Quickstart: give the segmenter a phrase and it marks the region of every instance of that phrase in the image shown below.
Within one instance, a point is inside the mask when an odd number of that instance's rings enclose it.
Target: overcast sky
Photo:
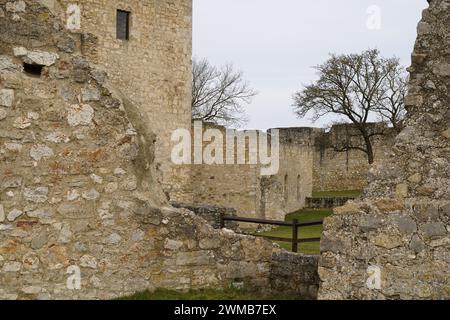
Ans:
[[[311,67],[325,61],[330,53],[357,53],[369,48],[378,48],[385,57],[397,56],[405,66],[410,66],[410,57],[416,36],[416,27],[423,9],[427,7],[427,0],[231,0],[194,0],[194,56],[201,58],[205,57],[218,66],[230,63],[244,72],[246,78],[259,93],[248,107],[250,123],[245,127],[263,129],[273,127],[312,126],[309,119],[297,119],[292,111],[292,96],[295,91],[316,78],[315,72]],[[312,125],[322,126],[331,119],[325,119]]]

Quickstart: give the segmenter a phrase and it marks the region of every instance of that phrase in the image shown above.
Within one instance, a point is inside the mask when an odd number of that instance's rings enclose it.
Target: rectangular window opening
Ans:
[[[117,10],[117,39],[125,40],[129,40],[130,32],[130,12],[122,10]]]
[[[24,63],[23,66],[25,73],[31,76],[33,76],[40,77],[42,73],[44,66],[42,65],[32,64]]]

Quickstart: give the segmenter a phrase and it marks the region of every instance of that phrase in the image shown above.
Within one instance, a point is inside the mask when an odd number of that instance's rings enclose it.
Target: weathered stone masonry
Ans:
[[[96,0],[94,1],[79,1],[81,13],[80,28],[70,31],[82,37],[83,52],[91,62],[102,66],[103,70],[107,71],[111,82],[132,102],[139,105],[142,116],[155,134],[155,162],[158,180],[162,185],[164,192],[174,201],[188,201],[180,190],[188,180],[188,172],[182,167],[173,165],[170,158],[172,146],[170,140],[173,131],[180,128],[189,129],[191,122],[191,106],[192,6],[192,0]],[[130,12],[130,31],[129,40],[116,39],[116,13],[118,9]],[[67,8],[74,2],[69,0],[49,1],[54,3],[53,10],[63,18],[68,18]]]
[[[312,150],[309,142],[298,138],[303,135],[295,128],[281,128],[279,132],[279,171],[275,174],[266,176],[261,173],[261,163],[249,164],[250,151],[258,155],[258,148],[252,150],[247,139],[245,149],[246,164],[197,164],[190,166],[191,174],[184,193],[192,196],[191,201],[196,204],[202,204],[215,205],[235,208],[238,216],[277,220],[284,220],[286,214],[302,209],[305,205],[305,198],[311,196],[312,190]],[[204,122],[203,129],[217,129],[223,134],[223,158],[226,159],[226,128]],[[248,130],[244,133],[259,138],[267,133]],[[203,148],[209,144],[204,142]],[[270,148],[270,133],[268,143]]]
[[[278,266],[281,250],[265,240],[238,235],[228,230],[215,230],[202,219],[186,209],[176,209],[169,206],[162,188],[158,182],[155,155],[155,134],[145,108],[119,90],[115,81],[103,67],[91,63],[89,55],[99,49],[89,34],[66,32],[66,22],[57,12],[58,1],[0,1],[0,299],[53,299],[62,298],[107,299],[157,287],[176,289],[222,287],[237,283],[267,291],[283,286],[284,271]],[[300,274],[294,278],[306,283],[290,282],[292,291],[315,295],[314,275],[309,269],[292,268]],[[178,2],[160,0],[154,3],[170,7]],[[285,259],[301,266],[307,260]],[[80,270],[80,287],[74,280]],[[171,25],[163,25],[162,29],[171,30]]]
[[[449,93],[450,81],[450,0],[433,0],[423,14],[422,20],[418,26],[418,37],[412,57],[411,75],[407,100],[408,115],[405,129],[397,136],[391,158],[371,168],[369,185],[364,199],[336,209],[334,215],[326,220],[321,247],[321,259],[319,265],[321,283],[319,298],[324,299],[448,299],[450,295],[450,143],[449,139],[450,99]]]
[[[313,187],[314,191],[331,191],[354,190],[363,190],[367,185],[367,178],[370,167],[368,163],[367,156],[362,150],[352,149],[345,151],[336,151],[334,147],[338,148],[348,144],[352,146],[365,146],[359,133],[352,124],[340,124],[338,125],[333,125],[327,133],[322,129],[310,129],[307,138],[311,139],[314,150],[313,167]],[[385,160],[390,155],[396,132],[393,128],[389,128],[381,123],[369,123],[368,126],[373,127],[372,131],[383,132],[383,135],[375,136],[372,139],[375,160],[376,162]]]

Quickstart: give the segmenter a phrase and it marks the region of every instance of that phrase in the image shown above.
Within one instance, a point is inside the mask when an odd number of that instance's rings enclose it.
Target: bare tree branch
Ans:
[[[193,59],[193,82],[192,105],[192,114],[193,120],[200,120],[225,125],[239,127],[247,122],[247,118],[245,112],[244,104],[249,104],[257,92],[250,88],[249,84],[244,81],[242,72],[236,72],[231,65],[227,65],[220,70],[210,64],[206,59],[201,60]]]
[[[354,148],[363,151],[367,154],[369,164],[374,162],[373,148],[371,139],[375,136],[384,134],[384,132],[374,132],[373,126],[369,125],[371,115],[377,115],[384,121],[389,122],[397,131],[401,127],[401,123],[405,114],[404,101],[406,90],[406,78],[397,58],[386,59],[380,56],[379,50],[368,50],[360,54],[338,55],[331,55],[329,60],[315,68],[319,76],[317,82],[304,86],[303,90],[294,94],[294,111],[300,119],[311,113],[314,121],[328,114],[334,114],[339,116],[343,119],[352,123],[359,133],[364,146],[351,144],[335,146],[335,150],[347,151]]]

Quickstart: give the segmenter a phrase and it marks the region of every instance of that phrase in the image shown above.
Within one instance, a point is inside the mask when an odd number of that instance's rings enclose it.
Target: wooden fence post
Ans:
[[[298,220],[296,219],[293,220],[292,231],[292,252],[298,253]]]
[[[225,224],[224,217],[225,214],[224,213],[220,213],[220,223],[219,221],[220,226],[219,224],[220,229],[221,229],[225,228]]]

